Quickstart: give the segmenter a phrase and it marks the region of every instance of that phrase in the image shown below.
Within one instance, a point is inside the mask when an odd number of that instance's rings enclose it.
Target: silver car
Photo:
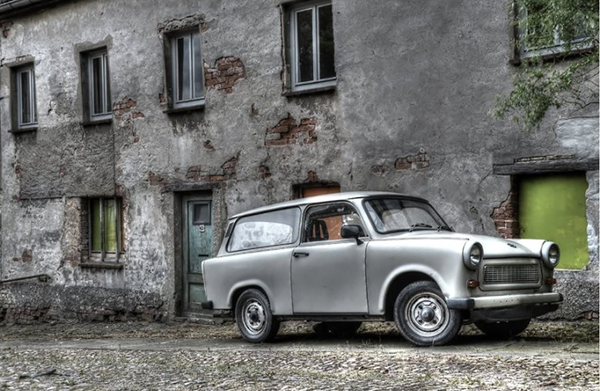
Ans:
[[[323,322],[320,327],[330,333],[348,335],[356,331],[363,321],[394,321],[403,337],[415,345],[443,345],[456,336],[462,324],[474,322],[484,333],[496,337],[510,337],[524,331],[532,318],[556,310],[563,299],[561,294],[552,292],[553,270],[559,262],[559,247],[554,243],[543,240],[510,240],[454,232],[425,199],[384,192],[349,192],[300,199],[251,210],[232,217],[217,257],[203,261],[203,270],[207,300],[202,306],[222,316],[234,316],[242,336],[249,342],[264,342],[274,338],[282,320],[307,320]]]

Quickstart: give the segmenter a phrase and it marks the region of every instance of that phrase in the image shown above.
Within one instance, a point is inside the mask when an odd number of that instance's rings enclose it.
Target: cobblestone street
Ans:
[[[551,322],[536,322],[521,337],[509,342],[492,341],[480,334],[472,327],[465,327],[455,342],[448,346],[436,348],[414,348],[399,337],[391,324],[371,324],[364,326],[352,340],[326,339],[313,334],[311,324],[301,323],[286,324],[274,344],[250,345],[240,339],[234,325],[208,326],[186,323],[161,324],[155,323],[115,323],[69,324],[0,327],[0,389],[145,390],[221,389],[326,390],[330,389],[411,390],[565,390],[593,390],[599,387],[598,344],[598,322],[565,323]]]

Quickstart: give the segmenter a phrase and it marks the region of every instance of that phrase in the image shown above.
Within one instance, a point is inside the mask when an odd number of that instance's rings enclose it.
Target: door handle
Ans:
[[[303,252],[294,252],[293,255],[296,258],[301,257],[305,257],[309,256],[309,253]]]

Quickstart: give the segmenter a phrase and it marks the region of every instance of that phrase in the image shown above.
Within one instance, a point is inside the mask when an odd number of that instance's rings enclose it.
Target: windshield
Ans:
[[[413,200],[393,198],[387,199],[374,199],[365,201],[365,207],[376,230],[380,233],[385,233],[432,229],[437,230],[451,230],[433,208],[428,203]]]

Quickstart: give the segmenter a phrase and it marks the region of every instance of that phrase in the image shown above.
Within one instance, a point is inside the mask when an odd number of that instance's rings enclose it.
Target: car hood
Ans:
[[[478,242],[483,246],[484,258],[507,257],[539,257],[541,253],[541,247],[545,240],[525,239],[506,239],[488,236],[431,230],[420,230],[418,231],[387,235],[382,240],[442,240],[446,239],[455,240],[474,241]]]

